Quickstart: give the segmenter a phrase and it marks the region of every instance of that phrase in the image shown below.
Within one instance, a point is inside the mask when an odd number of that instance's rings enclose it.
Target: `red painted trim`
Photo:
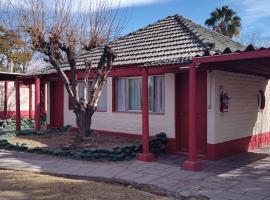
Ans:
[[[8,117],[7,116],[7,111],[8,97],[8,81],[5,81],[4,86],[4,118]]]
[[[168,138],[167,148],[167,152],[171,154],[173,154],[177,153],[176,143],[176,139],[174,138]]]
[[[44,115],[46,113],[45,102],[45,94],[46,96],[45,91],[46,93],[45,88],[45,83],[41,83],[40,81],[40,107],[41,115]]]
[[[121,66],[114,66],[111,71],[109,75],[109,77],[122,77],[137,76],[141,76],[142,67],[139,65],[125,65]],[[158,75],[168,73],[181,73],[185,71],[179,68],[184,67],[185,67],[189,64],[178,64],[176,65],[169,65],[155,66],[149,67],[148,72],[149,75]],[[54,79],[59,79],[58,75],[55,73],[56,74],[43,75],[44,78],[53,80]],[[80,80],[84,78],[84,70],[78,70],[77,73],[78,80]],[[93,78],[94,76],[94,70],[90,72],[89,77],[89,78]],[[69,71],[65,72],[68,78],[72,77],[71,76]]]
[[[154,161],[154,155],[149,152],[149,119],[148,100],[148,70],[147,68],[143,68],[142,71],[142,153],[137,155],[137,159],[143,161],[147,162]]]
[[[193,62],[202,63],[220,62],[236,60],[252,59],[259,58],[265,58],[270,57],[270,49],[265,49],[267,50],[262,50],[246,52],[242,52],[226,54],[209,56],[201,57],[197,57],[193,58]]]
[[[39,77],[35,77],[35,130],[40,130],[41,125],[40,114],[41,110],[40,109],[40,79]]]
[[[30,83],[29,88],[29,118],[32,118],[33,116],[33,109],[32,106],[33,108],[32,103],[32,86]]]
[[[20,84],[18,79],[17,78],[15,82],[16,92],[16,131],[20,131],[21,130],[20,123],[21,118],[20,113]]]
[[[60,80],[56,80],[58,81],[51,81],[50,84],[50,122],[50,126],[55,127],[63,127],[64,121],[64,85],[62,81]]]
[[[197,159],[197,145],[196,126],[196,66],[193,62],[191,66],[190,64],[189,73],[189,154],[188,161],[183,162],[183,169],[194,171],[198,171],[202,168],[200,163]]]
[[[6,116],[5,115],[4,111],[0,111],[0,118],[15,118],[16,116],[16,111],[7,111]],[[27,110],[22,110],[24,111],[20,111],[20,116],[26,118],[24,117],[29,117],[30,119],[29,115],[29,111]]]
[[[233,155],[250,150],[254,150],[254,149],[266,147],[270,147],[270,132],[266,132],[268,133],[263,133],[256,135],[246,137],[234,140],[224,142],[216,144],[207,144],[207,159],[212,160],[216,160],[221,159],[225,157]]]

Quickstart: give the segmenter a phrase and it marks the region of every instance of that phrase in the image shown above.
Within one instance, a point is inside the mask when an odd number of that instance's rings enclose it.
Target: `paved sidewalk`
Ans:
[[[184,158],[178,155],[160,157],[157,162],[151,163],[145,163],[140,161],[106,162],[79,161],[44,155],[10,151],[0,150],[0,168],[59,174],[60,175],[72,175],[96,178],[104,178],[138,183],[143,184],[153,185],[170,192],[173,192],[183,196],[200,195],[216,200],[270,200],[270,148],[267,148],[242,154],[219,161],[203,161],[204,170],[200,172],[192,172],[183,170],[179,167]]]

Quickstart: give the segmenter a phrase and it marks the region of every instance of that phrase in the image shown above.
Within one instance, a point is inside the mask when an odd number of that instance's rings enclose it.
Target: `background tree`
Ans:
[[[256,47],[258,48],[263,47],[269,48],[270,46],[270,35],[268,36],[261,37],[263,36],[261,36],[257,33],[251,33],[253,32],[249,33],[241,34],[241,35],[238,39],[239,42],[246,46],[250,45],[251,44]]]
[[[0,25],[0,68],[2,71],[17,72],[22,72],[22,73],[26,72],[27,68],[28,65],[32,57],[32,51],[28,49],[25,45],[26,44],[22,39],[20,35],[18,34],[13,30],[5,30],[3,26],[2,28]]]
[[[57,72],[63,82],[70,97],[72,98],[73,110],[76,116],[76,122],[79,129],[79,137],[84,138],[91,133],[91,120],[94,113],[96,111],[98,102],[114,60],[116,56],[114,52],[108,44],[111,39],[117,36],[122,27],[123,23],[118,19],[123,19],[119,9],[112,10],[112,2],[105,0],[99,0],[95,1],[89,0],[55,0],[49,2],[45,0],[21,0],[12,5],[12,1],[8,2],[12,9],[5,10],[9,15],[16,12],[15,27],[19,27],[19,32],[27,34],[29,46],[34,50],[46,55],[46,60]],[[85,66],[83,84],[83,98],[78,95],[78,81],[76,64],[77,62],[76,57],[81,50],[90,51],[98,47],[103,49],[98,63],[96,64],[89,59],[85,59]],[[91,86],[88,82],[90,71],[93,71],[94,76]],[[70,76],[63,70],[63,66],[68,67]]]
[[[235,11],[231,9],[227,6],[223,6],[220,8],[218,8],[210,14],[210,18],[205,21],[205,24],[213,30],[231,38],[240,34],[241,24],[241,18],[238,16],[237,15]]]

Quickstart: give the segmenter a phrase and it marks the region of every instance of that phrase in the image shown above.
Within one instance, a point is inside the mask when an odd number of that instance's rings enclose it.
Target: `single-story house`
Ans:
[[[175,15],[163,19],[118,39],[111,43],[112,48],[116,51],[117,57],[98,106],[98,111],[94,114],[92,128],[105,134],[122,135],[143,138],[143,152],[136,158],[146,161],[152,161],[153,157],[148,150],[148,138],[160,132],[165,132],[169,139],[168,148],[169,152],[188,154],[188,160],[184,164],[184,168],[192,170],[201,170],[201,165],[197,157],[213,160],[217,160],[241,152],[270,145],[270,87],[269,83],[270,71],[270,48],[257,49],[250,45],[246,47],[216,32],[207,29],[179,15]],[[72,111],[67,91],[54,70],[48,68],[38,74],[16,77],[16,90],[19,94],[19,84],[35,84],[36,104],[36,111],[40,102],[40,86],[46,85],[47,89],[46,102],[48,125],[52,127],[70,125],[76,127],[75,116]],[[84,65],[83,58],[90,57],[95,65],[98,61],[103,49],[98,48],[90,53],[86,52],[79,55],[77,61],[78,77],[82,80]],[[36,114],[36,128],[39,128],[39,110]],[[63,68],[69,77],[68,68],[64,64]],[[90,79],[94,76],[90,72]],[[21,98],[17,95],[17,102]],[[20,111],[16,111],[19,118]]]

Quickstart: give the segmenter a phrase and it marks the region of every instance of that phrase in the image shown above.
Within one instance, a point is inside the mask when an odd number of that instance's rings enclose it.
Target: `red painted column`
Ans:
[[[190,65],[189,72],[189,155],[188,160],[184,162],[183,167],[183,169],[194,171],[200,171],[202,168],[201,164],[197,159],[197,145],[196,126],[196,65],[197,64],[193,63]]]
[[[20,111],[20,86],[19,81],[17,78],[15,82],[16,92],[16,131],[18,131],[18,133],[21,129],[20,120],[21,120]]]
[[[8,99],[8,81],[5,81],[4,84],[4,118],[7,118],[7,105],[8,101],[7,103]]]
[[[35,79],[35,130],[40,130],[41,125],[40,114],[40,78],[36,76]]]
[[[32,84],[30,84],[29,87],[29,118],[32,118],[33,117],[32,113],[33,115],[32,110]]]
[[[155,158],[153,154],[149,152],[149,120],[148,101],[148,69],[146,68],[142,68],[142,136],[143,148],[142,153],[137,154],[137,160],[145,161],[146,162],[150,162],[155,161]]]

